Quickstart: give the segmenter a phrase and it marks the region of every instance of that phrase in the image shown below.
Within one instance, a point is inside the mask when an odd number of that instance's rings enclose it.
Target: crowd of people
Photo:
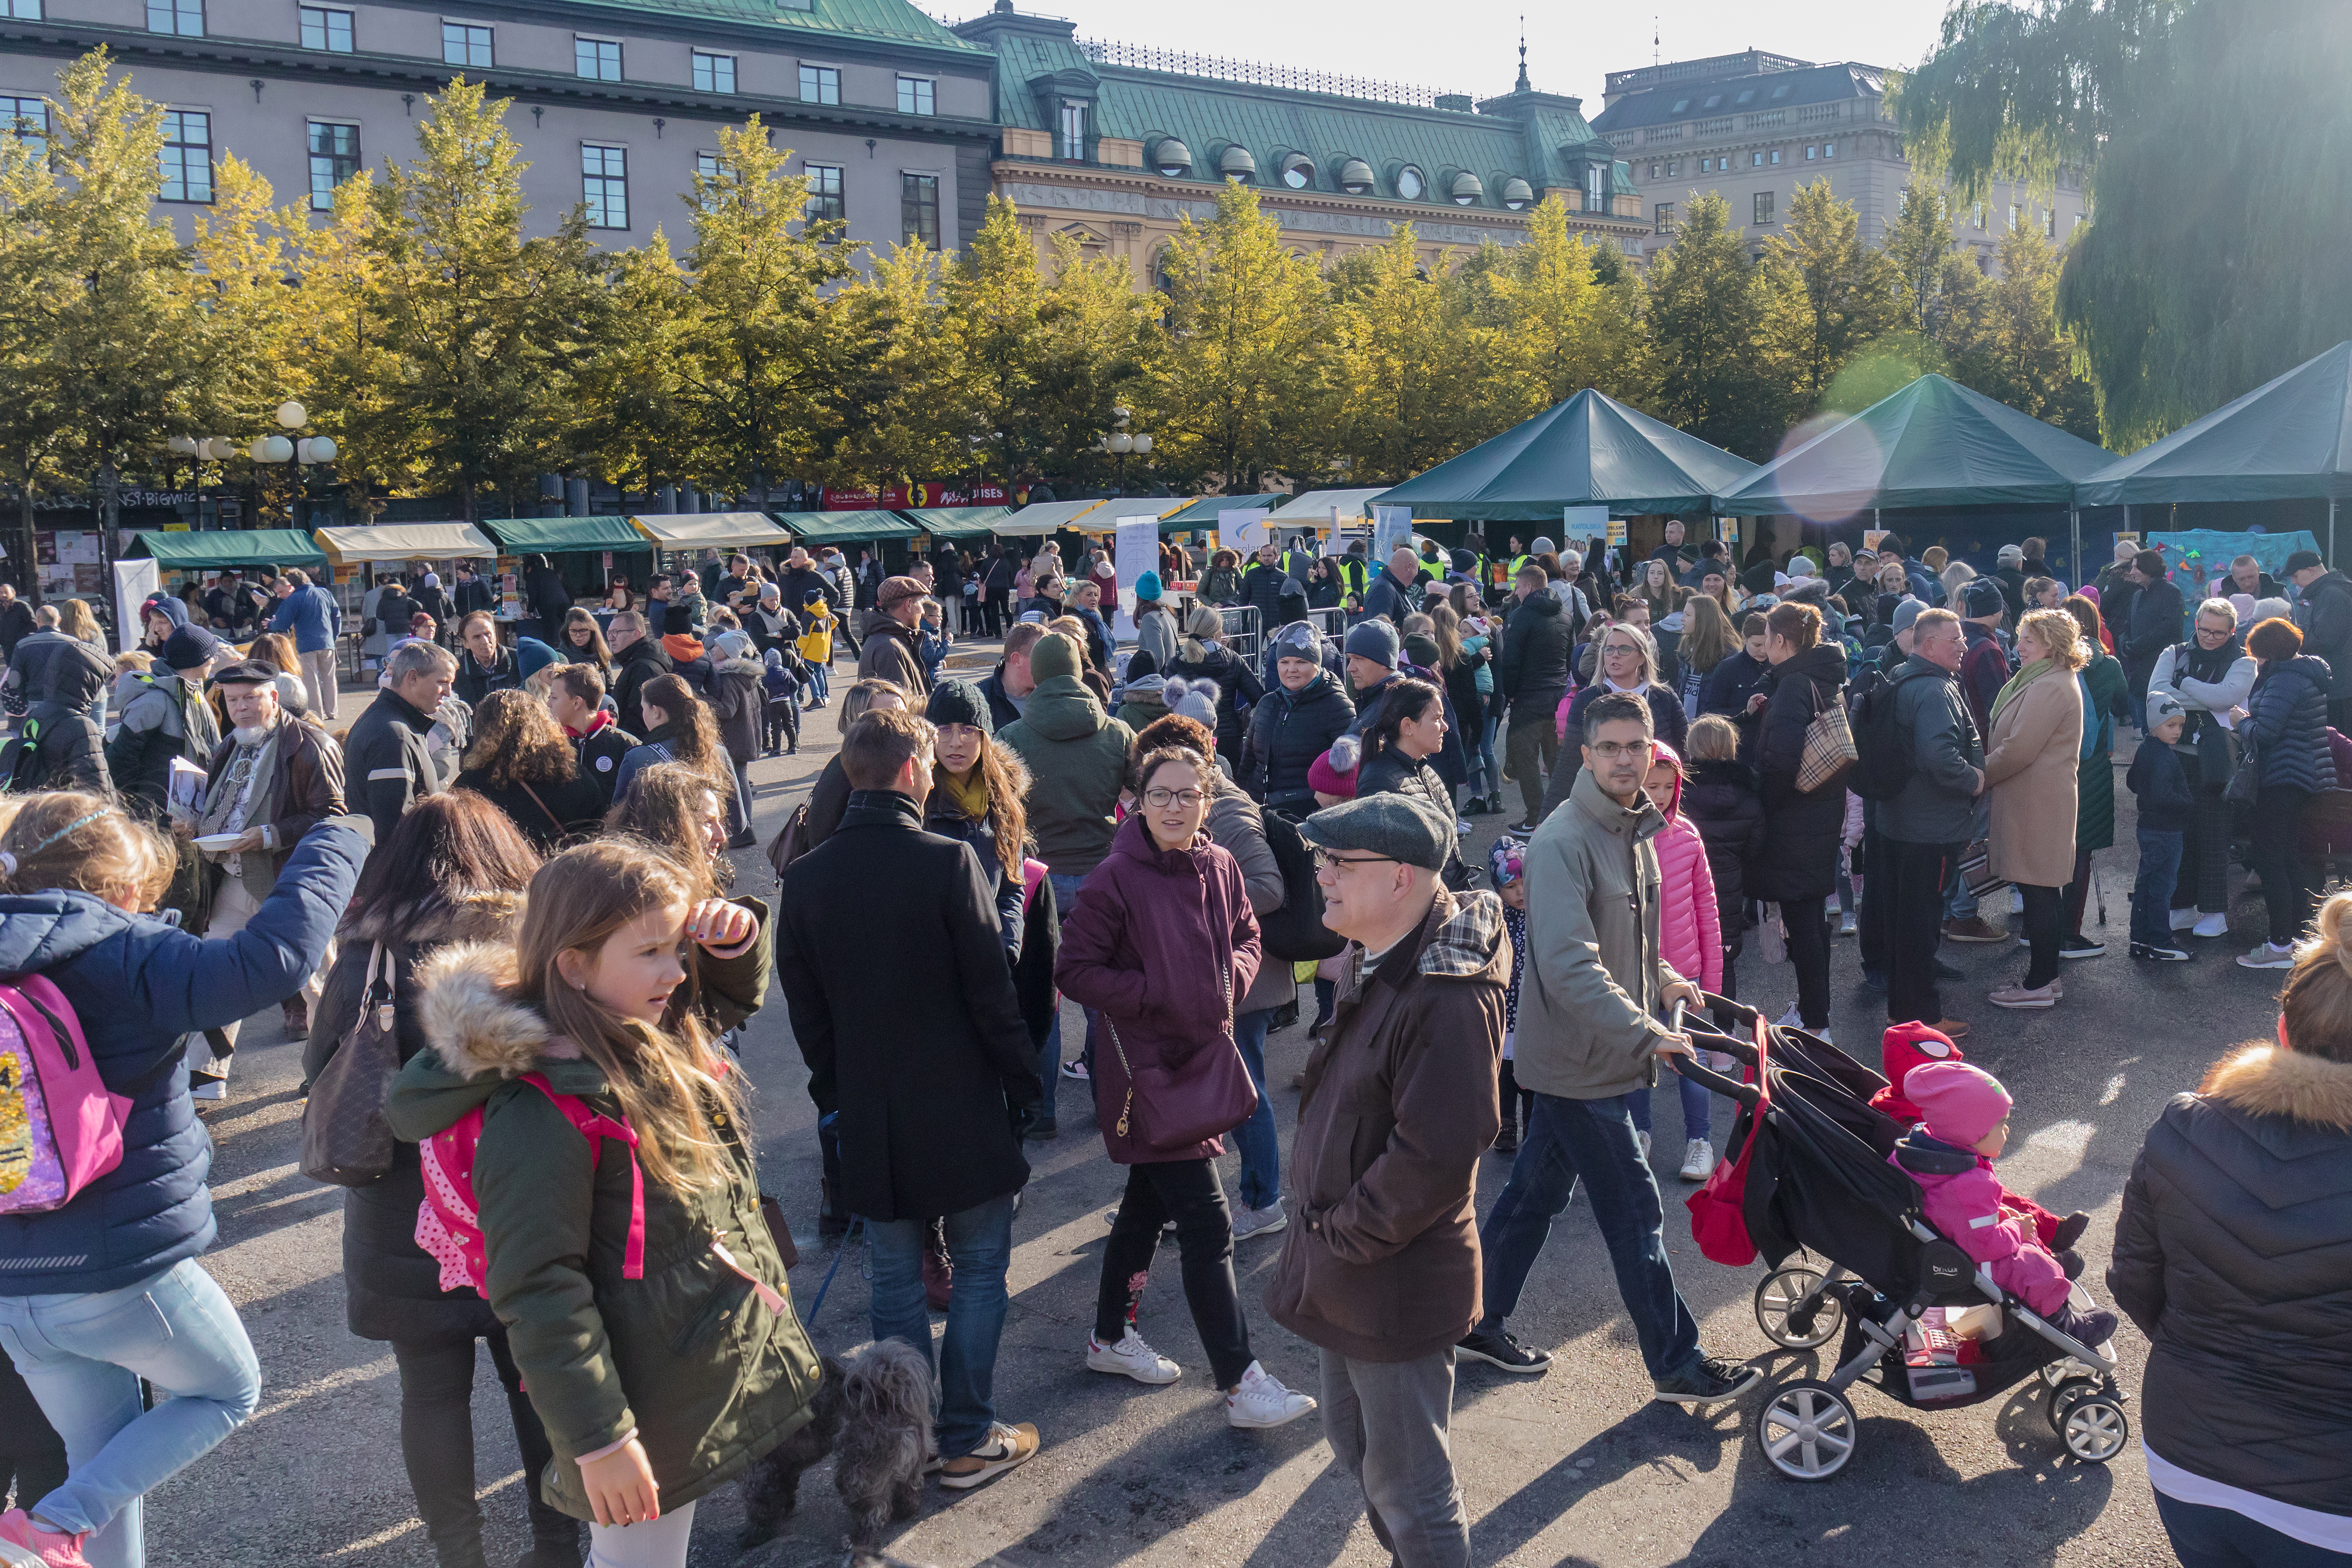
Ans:
[[[1731,559],[1674,525],[1651,557],[1404,546],[1381,563],[1275,546],[1194,564],[1178,545],[1131,587],[1136,634],[1121,643],[1110,561],[942,550],[897,574],[796,549],[778,567],[735,557],[584,606],[533,585],[546,640],[502,641],[479,579],[385,583],[366,615],[386,635],[375,692],[337,737],[334,597],[293,570],[143,605],[142,648],[110,657],[80,605],[0,615],[19,731],[0,764],[0,973],[58,1000],[117,1108],[120,1161],[16,1217],[0,1253],[0,1402],[17,1495],[0,1541],[53,1568],[141,1561],[141,1497],[251,1416],[261,1374],[233,1306],[195,1260],[215,1239],[200,1104],[226,1097],[240,1025],[273,1005],[303,1047],[305,1171],[343,1183],[348,1327],[393,1348],[401,1446],[423,1530],[443,1568],[485,1563],[470,1398],[485,1343],[525,1462],[531,1568],[684,1563],[697,1503],[810,1423],[826,1372],[799,1321],[744,1125],[743,1025],[781,988],[817,1120],[820,1235],[871,1247],[870,1332],[922,1357],[935,1406],[927,1468],[949,1491],[980,1487],[1039,1453],[1052,1423],[1001,1419],[994,1388],[1019,1197],[1073,1085],[1121,1177],[1078,1365],[1158,1387],[1185,1373],[1139,1325],[1163,1235],[1226,1423],[1247,1431],[1317,1417],[1396,1562],[1466,1565],[1469,1534],[1449,1433],[1459,1363],[1540,1375],[1552,1358],[1507,1326],[1556,1218],[1586,1189],[1656,1399],[1702,1408],[1737,1398],[1760,1369],[1709,1351],[1675,1278],[1651,1148],[1651,1092],[1680,1064],[1729,1067],[1675,1025],[1675,1008],[1732,996],[1750,946],[1794,970],[1784,1023],[1829,1041],[1832,943],[1853,935],[1891,1021],[1953,1044],[1941,942],[2018,941],[2026,966],[1991,1006],[2061,1005],[2097,852],[2113,847],[2118,727],[2138,729],[2132,957],[2163,963],[2226,931],[2230,860],[2246,813],[2269,926],[2244,966],[2289,971],[2276,1042],[2242,1048],[2165,1113],[2126,1192],[2109,1289],[2154,1344],[2146,1398],[2149,1471],[2184,1563],[2318,1562],[2352,1550],[2343,1454],[2352,1375],[2324,1324],[2352,1273],[2352,894],[2319,903],[2296,829],[2334,777],[2335,638],[2352,637],[2352,583],[2296,555],[2276,607],[2233,571],[2190,611],[2151,551],[2070,592],[2027,540],[1986,574],[1902,546]],[[751,762],[793,749],[845,654],[838,747],[772,848],[776,904],[732,893],[752,821]],[[1896,1158],[1927,1186],[2001,1146],[2008,1094],[1980,1071],[1934,1103]],[[1268,1038],[1299,1023],[1315,1031],[1285,1172]],[[1713,1096],[1678,1074],[1685,1181],[1717,1165]],[[1317,1348],[1313,1390],[1285,1386],[1255,1348],[1271,1323]],[[1463,842],[1509,779],[1524,814],[1474,866]],[[1236,1247],[1280,1236],[1263,1302],[1241,1297]],[[984,679],[947,673],[957,638],[1003,638]],[[2036,1298],[2036,1310],[2095,1344],[2116,1318]],[[1261,609],[1259,645],[1232,646],[1223,602]],[[1491,1149],[1510,1170],[1482,1218],[1477,1169]],[[2038,1239],[2063,1263],[2088,1215]],[[2231,1401],[2233,1438],[2190,1407]],[[1987,905],[2015,888],[2016,936]]]

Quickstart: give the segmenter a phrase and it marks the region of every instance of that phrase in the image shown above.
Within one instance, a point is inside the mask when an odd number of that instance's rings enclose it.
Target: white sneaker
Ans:
[[[1234,1390],[1225,1397],[1228,1424],[1235,1428],[1256,1429],[1277,1427],[1316,1411],[1318,1403],[1311,1396],[1288,1389],[1254,1360]]]
[[[1061,1073],[1063,1077],[1080,1082],[1089,1082],[1088,1071],[1082,1058],[1074,1057],[1062,1063]]]
[[[1457,818],[1457,834],[1461,836],[1469,836],[1474,831],[1475,825],[1466,820]]]
[[[2226,911],[2204,915],[2194,922],[2190,929],[2193,935],[2201,937],[2217,937],[2228,936],[2230,929],[2230,919]]]
[[[2288,969],[2294,967],[2294,949],[2291,946],[2283,947],[2267,942],[2236,959],[2239,966],[2258,969]]]
[[[1703,1139],[1692,1139],[1687,1142],[1685,1158],[1680,1173],[1681,1179],[1691,1182],[1702,1182],[1707,1179],[1716,1163],[1716,1156],[1709,1141]]]
[[[1278,1198],[1264,1208],[1237,1207],[1233,1213],[1231,1221],[1233,1239],[1236,1242],[1259,1235],[1270,1235],[1286,1228],[1287,1219]]]
[[[2171,910],[2169,917],[2169,928],[2175,931],[2187,930],[2196,925],[2200,918],[2200,913],[2193,907]]]
[[[1841,915],[1835,935],[1842,937],[1856,936],[1857,930],[1857,915],[1853,913],[1845,913]]]
[[[1090,1335],[1086,1364],[1090,1370],[1128,1376],[1146,1385],[1167,1385],[1180,1380],[1182,1372],[1177,1364],[1155,1351],[1129,1326],[1117,1345],[1106,1346]]]

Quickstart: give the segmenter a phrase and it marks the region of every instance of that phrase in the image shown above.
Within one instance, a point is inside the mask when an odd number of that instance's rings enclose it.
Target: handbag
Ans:
[[[1115,1127],[1120,1138],[1131,1137],[1160,1153],[1181,1151],[1229,1132],[1254,1114],[1259,1100],[1256,1088],[1234,1037],[1231,972],[1220,971],[1226,999],[1226,1016],[1219,1036],[1180,1065],[1151,1064],[1139,1072],[1129,1061],[1114,1023],[1107,1013],[1098,1015],[1129,1083]]]
[[[1860,757],[1843,704],[1833,699],[1822,702],[1807,727],[1796,779],[1798,792],[1810,794],[1838,781]]]
[[[1990,869],[1990,840],[1979,840],[1966,847],[1956,869],[1969,897],[1980,899],[2009,884],[2011,879],[1998,875]]]
[[[310,1090],[302,1110],[300,1170],[310,1180],[348,1186],[365,1186],[382,1178],[392,1168],[394,1141],[383,1111],[390,1087],[401,1070],[393,998],[394,956],[380,941],[373,946],[356,1018]]]
[[[2224,800],[2233,806],[2250,806],[2254,802],[2260,787],[2262,768],[2258,747],[2252,735],[2242,735],[2240,738],[2242,749],[2241,758],[2223,791]]]

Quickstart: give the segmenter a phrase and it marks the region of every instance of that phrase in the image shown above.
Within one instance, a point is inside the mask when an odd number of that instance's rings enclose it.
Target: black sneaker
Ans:
[[[1874,992],[1885,992],[1887,988],[1888,983],[1885,972],[1880,968],[1865,966],[1862,971],[1862,982],[1864,988]]]
[[[2112,1339],[2120,1322],[2115,1312],[2100,1309],[2081,1312],[2068,1305],[2049,1315],[2046,1320],[2052,1327],[2074,1339],[2079,1343],[2096,1352]]]
[[[2105,944],[2080,935],[2074,935],[2062,937],[2060,955],[2062,958],[2085,958],[2105,955],[2107,950]]]
[[[2189,952],[2178,948],[2135,942],[2130,945],[2129,955],[2133,958],[2147,961],[2181,962],[2191,961],[2192,956]]]
[[[1730,1362],[1712,1355],[1703,1355],[1697,1363],[1678,1377],[1655,1381],[1654,1398],[1657,1401],[1696,1406],[1722,1403],[1734,1397],[1762,1376],[1760,1367]]]
[[[2074,1248],[2086,1231],[2092,1218],[2087,1212],[2074,1211],[2060,1221],[2053,1229],[2051,1246],[2055,1249],[2066,1249]]]
[[[1506,1372],[1519,1375],[1537,1375],[1548,1370],[1552,1357],[1547,1353],[1522,1346],[1505,1330],[1484,1331],[1475,1330],[1455,1346],[1457,1357],[1481,1361]]]

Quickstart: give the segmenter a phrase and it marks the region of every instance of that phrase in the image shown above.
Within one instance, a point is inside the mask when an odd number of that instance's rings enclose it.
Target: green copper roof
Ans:
[[[1023,25],[972,29],[997,50],[996,111],[1000,124],[1056,132],[1056,105],[1063,97],[1092,99],[1096,135],[1140,141],[1150,168],[1164,138],[1181,142],[1191,157],[1184,179],[1211,187],[1221,182],[1220,165],[1228,148],[1245,149],[1256,167],[1255,184],[1277,198],[1293,188],[1284,183],[1285,161],[1295,152],[1312,162],[1313,173],[1301,193],[1338,193],[1339,172],[1349,160],[1362,160],[1375,176],[1371,197],[1427,206],[1435,221],[1458,205],[1451,197],[1457,173],[1474,173],[1484,187],[1471,210],[1501,209],[1509,181],[1522,179],[1538,194],[1546,186],[1579,186],[1587,158],[1611,163],[1611,193],[1635,193],[1630,172],[1584,120],[1574,99],[1524,91],[1485,101],[1486,113],[1436,109],[1098,63],[1078,47],[1068,28],[1023,17]],[[1410,197],[1399,186],[1407,167],[1419,171],[1421,193]]]
[[[614,9],[663,12],[763,27],[774,27],[844,39],[862,38],[900,45],[914,45],[970,56],[985,54],[906,0],[803,0],[802,5],[782,4],[778,0],[605,0]]]

